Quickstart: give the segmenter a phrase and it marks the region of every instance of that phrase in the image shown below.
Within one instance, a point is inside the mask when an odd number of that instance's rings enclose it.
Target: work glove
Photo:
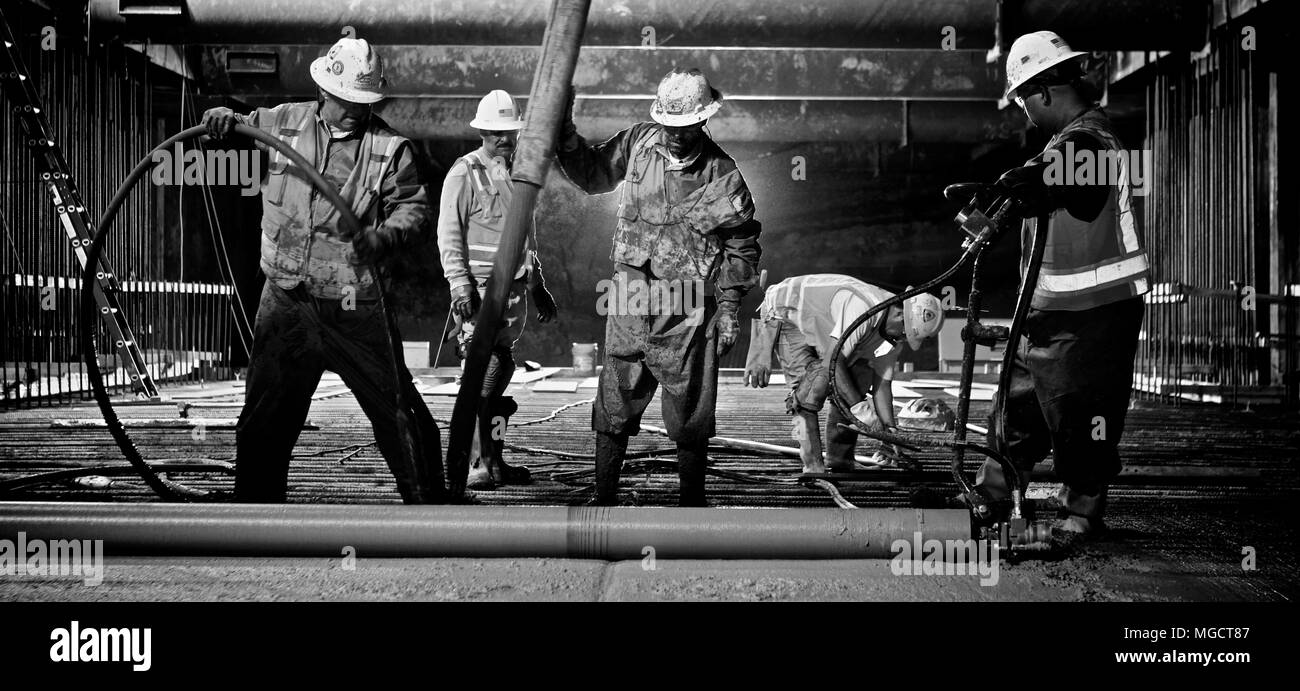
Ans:
[[[359,265],[371,264],[383,258],[386,254],[389,246],[388,239],[381,229],[364,230],[353,238],[354,258],[354,264]]]
[[[767,387],[770,381],[771,374],[770,357],[770,352],[768,355],[769,362],[760,362],[756,361],[747,363],[744,375],[744,384],[751,388],[763,388]]]
[[[201,123],[206,129],[210,137],[214,139],[220,139],[230,133],[236,124],[242,124],[242,118],[231,109],[226,107],[215,107],[204,112]]]
[[[724,301],[718,303],[718,309],[714,319],[717,331],[719,355],[727,353],[737,340],[739,332],[739,324],[737,316],[739,303],[734,301]]]
[[[1020,202],[1024,214],[1028,216],[1036,216],[1052,210],[1051,200],[1044,176],[1046,167],[1041,164],[1010,169],[1002,175],[994,185],[996,191],[1010,196]]]
[[[480,298],[477,289],[471,284],[467,284],[452,290],[452,310],[457,316],[466,321],[471,320],[477,312],[480,306]]]
[[[549,292],[544,285],[538,285],[533,288],[532,293],[533,297],[538,313],[538,319],[539,323],[547,323],[554,319],[558,313],[558,307],[553,297]]]

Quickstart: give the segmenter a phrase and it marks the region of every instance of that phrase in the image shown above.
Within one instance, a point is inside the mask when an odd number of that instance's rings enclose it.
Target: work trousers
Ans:
[[[794,415],[802,411],[818,413],[824,408],[829,391],[831,373],[826,368],[823,354],[807,341],[797,326],[782,319],[776,349],[778,359],[782,366],[790,391],[786,398],[787,412]],[[827,460],[836,466],[852,468],[858,433],[839,425],[850,423],[833,404],[828,411],[825,435]],[[874,393],[875,372],[864,361],[858,361],[847,367],[857,389],[866,394]]]
[[[1129,403],[1136,350],[1145,303],[1138,297],[1081,311],[1029,311],[1012,366],[1008,391],[999,391],[998,396],[1007,396],[1004,451],[1027,480],[1034,464],[1052,452],[1055,472],[1063,485],[1062,502],[1066,513],[1099,519],[1104,511],[1106,486],[1120,472],[1122,465],[1118,449]],[[976,482],[995,498],[1005,497],[1008,492],[1001,468],[989,459],[980,469]],[[990,420],[989,444],[995,448],[999,401],[995,400]]]
[[[491,358],[485,374],[481,395],[485,398],[497,398],[504,394],[512,378],[516,366],[512,350],[526,327],[528,304],[527,300],[528,280],[525,276],[513,280],[493,347]],[[476,325],[476,319],[464,320],[453,313],[455,322],[459,328],[458,341],[461,353],[467,353]],[[481,299],[486,299],[486,280],[479,283],[478,291]]]
[[[286,291],[268,279],[263,290],[256,319],[243,408],[237,426],[236,500],[244,502],[276,503],[285,501],[290,459],[323,371],[335,371],[352,391],[370,421],[378,448],[395,477],[399,493],[406,503],[438,503],[445,500],[439,431],[403,362],[394,360],[387,320],[378,300],[349,302],[313,297],[302,286]],[[396,394],[399,378],[404,389],[404,409],[399,410]],[[400,343],[400,335],[392,332],[393,343]]]
[[[607,315],[605,340],[606,356],[593,409],[593,430],[610,435],[637,435],[643,414],[661,384],[663,389],[662,414],[671,440],[689,445],[707,442],[715,433],[715,410],[719,366],[716,333],[713,320],[718,305],[712,296],[704,298],[703,304],[675,295],[662,304],[691,305],[694,309],[665,309],[654,315],[647,309],[629,315],[616,308]],[[615,281],[657,281],[647,266],[637,267],[616,263],[616,271],[627,274]],[[670,287],[670,292],[696,289],[688,282]]]

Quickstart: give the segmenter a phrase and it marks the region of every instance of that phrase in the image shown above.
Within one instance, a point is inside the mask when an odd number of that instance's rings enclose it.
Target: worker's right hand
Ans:
[[[452,311],[463,320],[471,320],[480,308],[480,298],[477,289],[471,284],[467,284],[452,290]]]
[[[209,136],[215,139],[222,138],[231,132],[236,124],[241,124],[239,117],[232,109],[225,107],[215,107],[204,112],[201,123],[207,130]]]
[[[744,374],[744,384],[751,388],[766,388],[769,383],[771,375],[771,368],[769,363],[752,363],[747,365]]]
[[[567,88],[566,94],[564,100],[565,106],[560,123],[560,130],[558,134],[557,143],[562,144],[573,135],[576,134],[576,126],[573,120],[576,97],[576,89],[571,83]]]

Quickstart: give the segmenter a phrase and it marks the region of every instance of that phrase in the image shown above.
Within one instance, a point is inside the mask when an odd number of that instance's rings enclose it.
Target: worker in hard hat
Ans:
[[[515,187],[510,175],[518,131],[524,124],[515,99],[503,90],[494,90],[482,98],[470,127],[477,130],[481,146],[456,160],[444,180],[440,201],[437,234],[443,271],[450,287],[452,313],[458,327],[459,352],[463,357],[474,332],[475,318],[485,293]],[[526,324],[528,295],[532,294],[540,322],[546,323],[557,315],[557,305],[547,289],[535,251],[535,221],[529,230],[522,263],[515,275],[482,386],[477,433],[471,456],[467,486],[473,489],[491,489],[500,484],[521,484],[531,481],[528,468],[508,465],[503,460],[503,434],[509,418],[517,409],[515,402],[504,394],[516,367],[512,351]]]
[[[790,388],[785,409],[793,418],[793,436],[798,440],[804,474],[854,471],[857,432],[840,426],[848,423],[835,405],[828,412],[824,455],[818,417],[828,397],[831,374],[838,390],[851,405],[869,401],[868,405],[857,406],[864,424],[883,432],[896,427],[891,384],[904,339],[915,350],[940,331],[945,317],[938,298],[924,292],[879,312],[845,336],[847,326],[896,294],[846,275],[816,274],[791,277],[767,288],[752,331],[744,379],[747,386],[764,389],[770,381],[772,352],[775,348]],[[833,373],[831,363],[835,345],[844,336],[844,342]]]
[[[1063,483],[1059,496],[1062,530],[1080,535],[1102,529],[1108,484],[1122,469],[1118,449],[1130,397],[1135,355],[1149,281],[1147,257],[1133,204],[1127,156],[1117,156],[1121,166],[1116,177],[1070,184],[1083,176],[1053,176],[1050,166],[1062,163],[1064,151],[1092,151],[1095,156],[1124,151],[1113,126],[1097,102],[1098,93],[1084,78],[1081,54],[1049,30],[1019,36],[1008,53],[1006,96],[1024,110],[1032,124],[1052,135],[1043,152],[1002,176],[997,187],[1023,201],[1025,211],[1022,268],[1031,260],[1031,232],[1045,232],[1047,244],[1040,275],[1013,362],[1009,389],[998,394],[1005,398],[1004,439],[997,439],[997,410],[990,426],[990,444],[1005,443],[1004,450],[1024,473],[1051,451],[1056,473]],[[999,465],[986,461],[977,478],[977,486],[995,500],[1007,496],[1006,485]]]
[[[681,506],[706,506],[705,471],[709,438],[714,435],[719,357],[734,345],[739,331],[738,312],[741,299],[757,284],[760,230],[749,190],[736,164],[705,131],[706,122],[721,109],[722,96],[698,69],[674,69],[660,81],[650,112],[651,122],[637,124],[596,145],[577,135],[569,108],[556,154],[565,176],[587,194],[603,194],[621,188],[612,252],[616,285],[660,285],[674,305],[703,305],[700,309],[614,310],[606,315],[606,356],[593,409],[593,427],[596,433],[596,505],[615,504],[620,472],[629,437],[639,432],[641,418],[659,386],[663,387],[662,413],[670,438],[676,442]],[[700,301],[682,299],[684,291],[700,291]]]
[[[344,238],[338,211],[283,154],[269,148],[269,169],[262,186],[261,267],[267,277],[256,318],[243,408],[235,431],[238,446],[234,495],[239,502],[284,502],[290,458],[323,371],[339,373],[371,422],[378,447],[394,475],[400,495],[406,503],[446,502],[439,432],[399,355],[401,338],[384,307],[380,277],[374,272],[394,251],[429,231],[431,211],[410,143],[370,110],[386,93],[382,58],[365,39],[343,38],[309,66],[318,88],[317,99],[237,114],[227,107],[206,110],[202,120],[212,137],[224,137],[236,123],[256,127],[280,139],[306,158],[352,207],[362,226],[359,236]]]

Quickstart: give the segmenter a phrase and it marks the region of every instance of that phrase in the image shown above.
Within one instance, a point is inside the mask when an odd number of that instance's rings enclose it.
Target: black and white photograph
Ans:
[[[1049,620],[1054,633],[1016,654],[1059,674],[1061,660],[1114,673],[1262,670],[1295,634],[1267,620],[1300,594],[1295,508],[1300,496],[1300,220],[1300,138],[1290,137],[1298,43],[1288,0],[3,0],[0,12],[0,610],[4,666],[163,678],[192,665],[289,659],[266,648],[294,616],[361,616],[329,639],[376,653],[405,620],[450,617],[498,622],[463,644],[465,665],[502,664],[525,639],[553,646],[563,625],[588,648],[602,618],[656,621],[658,642],[717,630],[760,637],[738,651],[813,661],[844,648],[831,619],[910,625],[871,645],[902,660],[928,661],[921,626],[941,631],[931,651],[1021,640]],[[182,642],[221,616],[243,644],[222,652]],[[304,656],[322,631],[306,618],[291,637]],[[753,626],[687,603],[731,603]],[[788,603],[854,604],[840,614],[795,610]]]

